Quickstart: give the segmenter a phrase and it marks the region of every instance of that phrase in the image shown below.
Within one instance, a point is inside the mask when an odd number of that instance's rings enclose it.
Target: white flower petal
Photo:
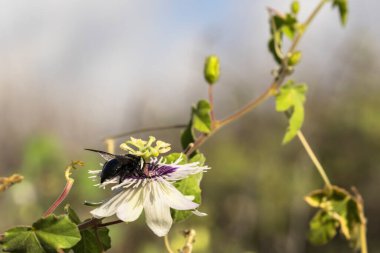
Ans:
[[[101,174],[101,170],[88,170],[88,173],[91,174],[100,175]]]
[[[194,162],[196,163],[182,164],[184,165],[174,164],[161,164],[159,165],[166,166],[171,166],[176,168],[177,169],[173,172],[166,175],[165,175],[167,180],[176,181],[181,180],[191,175],[206,171],[206,170],[210,169],[209,167],[205,166],[198,166],[198,162]]]
[[[116,210],[118,206],[122,203],[128,193],[128,191],[122,191],[120,192],[111,198],[105,203],[99,207],[95,209],[90,212],[95,218],[100,218],[107,217],[111,216],[116,213]]]
[[[152,181],[147,183],[144,187],[144,207],[146,219],[146,222],[150,229],[158,236],[165,236],[169,231],[172,225],[172,218],[170,212],[170,207],[163,198],[162,193],[156,181]]]
[[[116,213],[118,218],[126,222],[131,222],[137,219],[140,215],[142,211],[143,207],[143,198],[142,189],[141,187],[137,189],[131,189],[125,190],[130,192],[131,193],[127,195],[125,199],[119,206]]]
[[[194,195],[185,195],[186,198],[192,201],[196,198],[195,197]]]
[[[207,213],[204,213],[197,210],[193,210],[192,213],[196,215],[201,217],[206,216],[207,216]]]
[[[157,181],[157,183],[160,188],[160,190],[165,202],[172,208],[179,210],[191,210],[196,208],[200,205],[198,204],[193,202],[186,197],[180,192],[171,184],[165,180],[161,179],[160,181]]]

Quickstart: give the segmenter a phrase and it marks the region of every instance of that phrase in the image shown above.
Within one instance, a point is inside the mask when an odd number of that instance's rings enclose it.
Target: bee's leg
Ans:
[[[135,172],[136,175],[137,173],[137,176],[142,177],[146,177],[147,176],[144,172],[144,171],[140,169],[136,169]]]
[[[126,171],[121,172],[119,176],[119,185],[121,183],[126,179],[128,174],[128,170],[124,170]]]

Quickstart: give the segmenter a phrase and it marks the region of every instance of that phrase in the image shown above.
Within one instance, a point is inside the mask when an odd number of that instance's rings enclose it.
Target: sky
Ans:
[[[42,131],[50,132],[72,143],[97,142],[104,136],[142,127],[180,123],[187,120],[190,105],[200,97],[206,97],[206,88],[202,73],[204,57],[212,53],[221,57],[222,77],[216,92],[216,104],[223,110],[232,111],[253,96],[250,92],[260,92],[271,79],[270,71],[275,65],[267,51],[268,21],[266,7],[273,6],[283,11],[289,8],[290,1],[278,0],[235,1],[217,0],[172,1],[168,0],[146,1],[103,1],[85,0],[49,1],[43,0],[27,1],[0,1],[0,112],[4,123],[0,135],[1,140],[15,134],[21,140]],[[380,2],[373,0],[351,1],[347,28],[341,29],[337,12],[329,7],[325,8],[311,26],[300,47],[304,52],[303,62],[299,69],[300,77],[312,70],[314,74],[321,76],[331,68],[330,63],[337,60],[339,48],[354,39],[373,47],[373,52],[379,55],[379,43],[380,31],[376,25],[380,21],[377,12]],[[301,20],[317,4],[316,0],[301,0]]]

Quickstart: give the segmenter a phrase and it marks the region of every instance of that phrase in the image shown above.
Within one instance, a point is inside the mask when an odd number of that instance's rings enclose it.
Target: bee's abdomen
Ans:
[[[114,177],[118,175],[122,166],[122,165],[117,159],[113,159],[111,160],[106,162],[103,167],[100,177],[101,178],[100,183],[102,183],[106,180]]]

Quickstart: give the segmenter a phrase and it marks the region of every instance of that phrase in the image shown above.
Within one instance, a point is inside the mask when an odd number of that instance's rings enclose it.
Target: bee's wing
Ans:
[[[84,149],[86,150],[98,153],[101,156],[107,161],[109,161],[117,157],[116,156],[116,155],[103,151],[91,149]]]

